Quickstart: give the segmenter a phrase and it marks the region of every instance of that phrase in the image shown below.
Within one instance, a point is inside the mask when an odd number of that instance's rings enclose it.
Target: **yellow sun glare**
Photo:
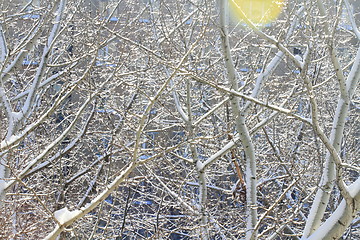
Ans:
[[[282,10],[286,0],[229,0],[230,4],[230,8],[234,15],[238,17],[242,20],[249,19],[252,23],[257,24],[265,24],[270,22],[276,19]]]

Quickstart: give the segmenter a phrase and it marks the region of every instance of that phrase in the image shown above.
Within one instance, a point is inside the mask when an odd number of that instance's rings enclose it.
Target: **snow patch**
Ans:
[[[57,220],[58,220],[60,224],[64,224],[64,223],[69,221],[73,218],[80,214],[82,212],[79,210],[69,211],[67,207],[63,207],[65,208],[60,209],[56,211],[55,211],[54,215]]]
[[[2,196],[3,193],[4,195],[4,190],[6,186],[6,183],[4,179],[5,177],[5,167],[2,165],[0,165],[0,199]]]
[[[196,166],[197,170],[199,171],[203,170],[204,166],[204,165],[201,161],[197,161]]]
[[[4,180],[0,180],[0,193],[1,195],[4,191],[6,184]]]
[[[11,116],[14,120],[18,121],[23,117],[23,113],[21,112],[13,112],[12,111]]]
[[[9,137],[2,141],[1,140],[0,147],[2,149],[15,142],[19,139],[19,136],[13,135]],[[10,127],[13,125],[10,125],[8,131],[11,131]]]
[[[355,198],[355,196],[359,193],[360,189],[360,176],[355,182],[348,187],[348,191],[351,197],[354,198]]]
[[[85,209],[90,207],[91,205],[90,201],[88,204],[87,202],[83,208],[80,209]]]

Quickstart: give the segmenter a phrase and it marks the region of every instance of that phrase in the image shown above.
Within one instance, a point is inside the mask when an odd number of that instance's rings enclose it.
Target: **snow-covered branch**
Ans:
[[[246,239],[257,239],[257,232],[256,228],[257,220],[257,211],[256,207],[257,201],[257,192],[256,188],[257,182],[256,163],[256,159],[254,145],[250,136],[246,121],[246,112],[240,109],[239,98],[232,95],[230,95],[230,101],[236,128],[235,128],[239,135],[240,140],[245,153],[246,163],[246,168],[245,181],[247,186],[246,191],[246,202],[247,206],[246,210],[247,214],[246,227]],[[234,65],[231,54],[228,33],[228,20],[229,16],[228,1],[222,0],[220,4],[220,19],[221,39],[221,43],[227,74],[227,81],[231,90],[238,91],[238,81]],[[265,75],[264,75],[257,84],[255,91],[256,94],[260,93],[261,83]],[[281,58],[277,58],[274,67],[276,64]]]
[[[352,203],[350,205],[344,198],[341,202],[337,208],[325,222],[315,231],[307,238],[301,238],[305,240],[337,239],[341,237],[356,215],[360,210],[360,177],[355,182],[348,187],[348,190],[352,199]]]
[[[324,143],[326,143],[327,147],[330,152],[326,155],[326,159],[324,171],[321,180],[319,189],[316,194],[315,199],[310,212],[307,223],[305,227],[303,237],[307,237],[319,227],[327,205],[329,200],[331,191],[333,187],[333,182],[335,178],[335,160],[337,167],[337,171],[340,171],[342,162],[338,155],[343,137],[346,119],[349,109],[349,101],[339,97],[329,140],[325,140],[324,134],[320,134]],[[358,50],[354,63],[346,81],[347,93],[351,99],[359,82],[360,76],[360,47]]]
[[[231,89],[224,87],[220,86],[209,81],[208,80],[192,74],[193,73],[188,73],[193,79],[197,81],[208,85],[221,91],[244,99],[253,102],[253,103],[264,107],[284,114],[287,115],[292,118],[296,119],[300,121],[308,124],[312,124],[311,119],[305,118],[294,113],[295,111],[278,106],[268,103],[263,102],[257,99],[247,95]]]
[[[1,51],[0,58],[0,66],[2,69],[5,62],[5,60],[8,54],[8,50],[5,35],[4,37],[3,27],[2,29],[2,25],[0,22],[0,47]]]
[[[344,0],[345,6],[346,6],[347,14],[348,17],[354,32],[357,38],[360,40],[360,32],[355,21],[353,10],[353,9],[348,0]]]
[[[43,115],[38,118],[38,120],[33,123],[28,125],[21,131],[15,135],[14,135],[10,137],[12,138],[1,141],[0,146],[0,151],[4,151],[11,148],[17,144],[22,140],[37,127],[42,123],[57,109],[59,105],[65,101],[73,92],[77,87],[86,77],[88,73],[92,67],[92,63],[94,63],[96,59],[96,57],[92,57],[94,58],[89,62],[91,63],[82,76],[68,88],[62,90],[62,91],[54,102],[54,103]]]
[[[32,84],[29,90],[29,93],[21,111],[23,115],[29,115],[30,112],[36,97],[36,93],[38,90],[39,85],[44,74],[48,58],[49,58],[50,52],[56,40],[56,38],[60,35],[56,34],[60,31],[61,22],[63,17],[64,11],[66,4],[66,0],[61,0],[59,3],[54,24],[48,38],[46,46],[44,48],[40,62]],[[54,5],[57,7],[57,4]]]

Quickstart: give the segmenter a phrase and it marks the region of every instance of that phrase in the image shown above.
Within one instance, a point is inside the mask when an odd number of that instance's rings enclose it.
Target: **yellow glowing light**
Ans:
[[[230,8],[234,15],[245,21],[249,20],[255,24],[265,24],[275,20],[280,14],[285,3],[285,0],[229,0],[230,4]]]

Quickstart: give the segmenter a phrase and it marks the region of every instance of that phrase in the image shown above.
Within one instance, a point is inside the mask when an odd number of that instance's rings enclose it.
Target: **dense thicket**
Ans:
[[[360,75],[359,20],[359,6],[355,1],[288,1],[278,19],[266,25],[256,25],[246,19],[240,22],[229,14],[227,1],[188,0],[110,1],[65,0],[47,1],[1,1],[0,22],[0,138],[1,142],[0,189],[0,239],[9,239],[86,239],[328,239],[332,238],[359,239],[360,180],[359,175],[360,94],[358,88]]]

